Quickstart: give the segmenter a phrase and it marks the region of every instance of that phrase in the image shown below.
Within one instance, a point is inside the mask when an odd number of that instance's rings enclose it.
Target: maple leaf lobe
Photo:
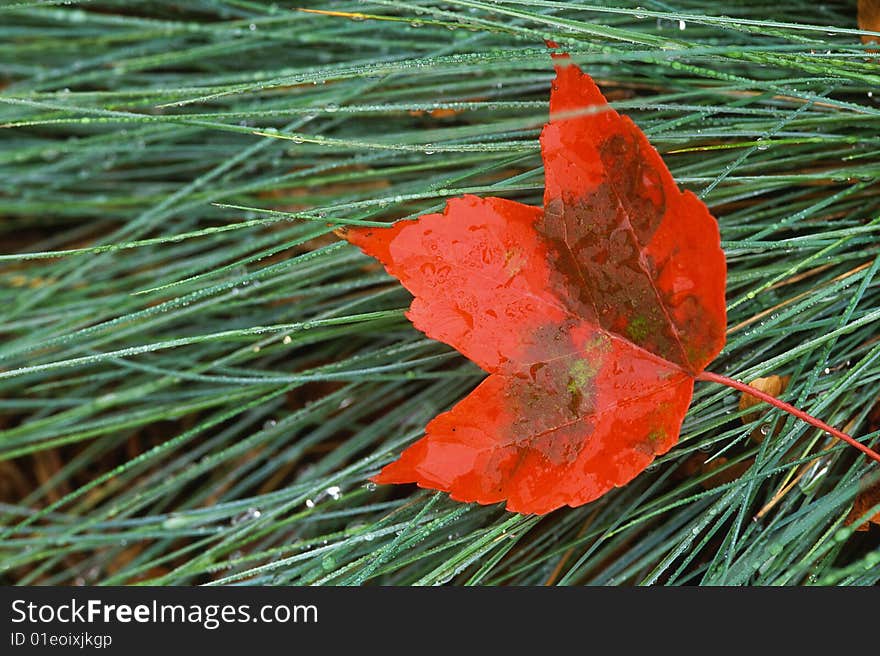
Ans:
[[[551,94],[551,119],[540,135],[546,180],[543,209],[497,198],[466,197],[450,200],[443,214],[431,214],[383,228],[352,228],[342,236],[377,258],[415,296],[407,315],[428,336],[450,344],[490,374],[468,397],[427,424],[425,435],[372,480],[381,483],[414,482],[423,487],[448,491],[454,499],[484,503],[507,501],[508,510],[541,514],[564,505],[579,506],[630,480],[675,443],[692,394],[694,377],[723,347],[725,266],[715,221],[695,195],[679,190],[655,149],[633,123],[612,110],[591,79],[565,58],[556,56],[557,74]]]

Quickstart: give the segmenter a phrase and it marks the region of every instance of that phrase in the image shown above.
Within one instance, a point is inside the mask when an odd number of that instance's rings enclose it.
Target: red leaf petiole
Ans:
[[[713,382],[727,386],[745,393],[774,406],[838,438],[856,448],[875,461],[880,462],[880,454],[859,442],[852,437],[797,408],[773,396],[734,379],[707,371],[703,371],[696,376],[697,380]]]

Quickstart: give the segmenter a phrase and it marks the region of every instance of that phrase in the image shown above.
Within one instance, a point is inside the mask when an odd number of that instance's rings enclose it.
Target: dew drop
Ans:
[[[829,471],[829,466],[828,461],[824,459],[820,459],[812,464],[801,479],[798,485],[802,492],[808,493],[815,488]]]
[[[261,511],[257,508],[251,507],[244,512],[234,517],[231,522],[232,526],[257,519],[262,515]]]

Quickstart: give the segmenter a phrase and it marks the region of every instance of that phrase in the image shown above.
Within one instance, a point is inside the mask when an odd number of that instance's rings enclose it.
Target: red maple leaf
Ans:
[[[347,228],[340,235],[380,261],[415,297],[406,316],[428,336],[451,345],[490,374],[468,397],[427,424],[426,434],[372,480],[379,483],[409,483],[449,492],[454,499],[488,504],[506,500],[509,511],[543,514],[564,505],[578,506],[630,481],[676,442],[692,396],[694,381],[725,345],[725,263],[716,221],[696,195],[679,189],[657,151],[633,122],[610,108],[595,83],[566,57],[558,55],[550,99],[550,121],[540,134],[545,172],[544,208],[497,198],[466,197],[450,200],[442,214],[430,214],[382,228]]]

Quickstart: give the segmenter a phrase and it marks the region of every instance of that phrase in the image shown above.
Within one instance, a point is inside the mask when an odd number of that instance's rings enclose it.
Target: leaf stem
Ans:
[[[696,376],[697,380],[713,382],[721,384],[743,392],[772,405],[842,440],[861,451],[866,455],[876,461],[880,463],[880,454],[859,442],[847,434],[835,428],[797,408],[773,396],[741,382],[728,377],[707,371],[703,371]]]

